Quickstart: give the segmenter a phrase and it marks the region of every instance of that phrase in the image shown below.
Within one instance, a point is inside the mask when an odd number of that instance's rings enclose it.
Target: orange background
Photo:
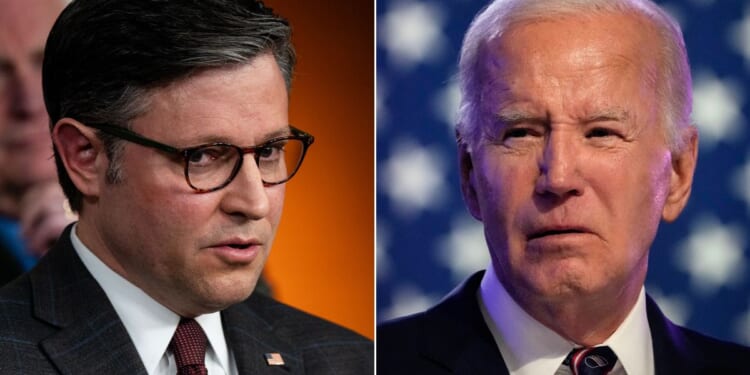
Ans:
[[[266,0],[265,4],[290,21],[298,61],[292,86],[290,106],[290,123],[314,135],[316,139],[308,153],[300,171],[287,186],[285,207],[277,237],[269,259],[265,274],[277,299],[352,329],[373,339],[374,321],[374,27],[374,2],[370,0],[341,0],[322,2],[312,1]]]

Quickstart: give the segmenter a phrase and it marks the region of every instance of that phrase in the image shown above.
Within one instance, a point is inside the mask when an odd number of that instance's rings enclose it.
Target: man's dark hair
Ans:
[[[247,64],[259,55],[273,54],[289,89],[295,62],[295,55],[290,39],[290,28],[286,20],[276,15],[260,1],[250,0],[74,0],[62,13],[51,30],[46,46],[43,67],[43,84],[44,98],[52,128],[59,119],[69,117],[86,124],[130,127],[130,122],[148,109],[152,91],[184,79],[201,70]],[[73,210],[81,211],[82,195],[70,179],[57,150],[55,156],[60,182]],[[122,142],[100,132],[110,163],[107,173],[107,182],[116,183],[119,177],[118,157]]]

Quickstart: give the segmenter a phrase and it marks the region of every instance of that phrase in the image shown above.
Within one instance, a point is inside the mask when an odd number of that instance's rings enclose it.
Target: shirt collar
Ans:
[[[615,353],[628,374],[641,374],[652,375],[655,373],[653,356],[652,339],[647,314],[645,289],[642,287],[635,305],[631,311],[615,332],[602,344],[608,345]]]
[[[83,244],[77,235],[75,226],[71,232],[72,245],[86,267],[104,291],[130,336],[148,373],[154,373],[163,357],[180,320],[180,316],[159,303],[139,288],[115,272],[104,263]],[[230,358],[222,327],[221,316],[219,312],[205,314],[195,318],[206,334],[209,344],[208,352],[212,351],[225,373],[230,373]]]
[[[562,337],[536,320],[523,310],[508,293],[498,278],[491,264],[483,277],[477,296],[484,319],[494,337],[502,356],[512,375],[554,374],[569,352],[578,345]],[[645,292],[642,288],[636,303],[621,325],[602,345],[608,345],[616,354],[628,374],[637,374],[654,375],[654,370],[652,344],[645,303]]]

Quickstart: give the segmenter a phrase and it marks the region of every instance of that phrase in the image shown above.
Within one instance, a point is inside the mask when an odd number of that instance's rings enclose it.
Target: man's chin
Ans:
[[[222,310],[230,306],[241,302],[247,299],[253,293],[258,281],[258,277],[247,277],[246,275],[245,279],[223,280],[219,283],[215,284],[208,293],[203,296],[203,304],[205,310],[211,310],[205,312],[213,312]]]
[[[540,270],[539,277],[526,279],[526,289],[531,298],[553,303],[557,301],[562,301],[594,294],[601,289],[592,283],[591,275],[588,275],[585,270],[566,270],[566,272]]]

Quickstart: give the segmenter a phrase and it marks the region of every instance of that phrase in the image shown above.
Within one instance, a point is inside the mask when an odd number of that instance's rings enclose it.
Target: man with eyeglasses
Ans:
[[[49,35],[43,66],[43,83],[60,183],[80,221],[69,227],[34,270],[0,290],[0,373],[121,374],[157,374],[372,373],[372,343],[355,333],[252,292],[269,252],[280,219],[286,183],[296,174],[314,137],[288,124],[288,94],[295,57],[289,38],[289,24],[257,0],[76,0],[65,9]]]

